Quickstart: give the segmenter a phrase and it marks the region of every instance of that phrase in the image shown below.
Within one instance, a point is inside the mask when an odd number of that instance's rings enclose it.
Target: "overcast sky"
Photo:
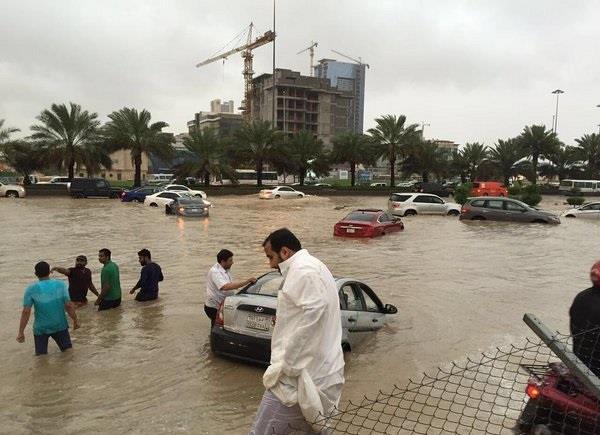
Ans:
[[[567,145],[581,135],[598,131],[600,105],[600,3],[596,1],[435,1],[363,0],[278,0],[277,5],[277,67],[294,69],[308,75],[309,53],[295,54],[317,40],[316,59],[336,57],[331,48],[361,59],[372,67],[366,73],[365,130],[373,125],[373,119],[383,114],[406,114],[409,123],[429,123],[424,136],[461,142],[479,141],[492,146],[497,139],[515,136],[528,124],[541,123],[551,127],[556,101],[550,91],[559,88],[565,91],[559,102],[558,134]],[[105,118],[108,113],[126,106],[150,110],[154,120],[170,123],[169,132],[187,132],[186,123],[195,112],[208,110],[210,99],[233,99],[238,107],[243,92],[242,63],[240,55],[197,69],[194,64],[214,54],[253,20],[260,33],[272,28],[272,0],[118,1],[64,1],[0,0],[0,118],[27,134],[37,115],[53,103],[75,102]],[[271,72],[271,45],[255,50],[254,73]]]

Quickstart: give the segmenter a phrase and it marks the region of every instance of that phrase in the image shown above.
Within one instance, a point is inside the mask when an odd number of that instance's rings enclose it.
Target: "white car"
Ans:
[[[64,176],[53,176],[47,181],[41,181],[37,183],[40,184],[59,184],[68,185],[69,183],[69,178]]]
[[[427,214],[450,215],[456,216],[460,215],[461,207],[459,204],[447,202],[438,196],[433,194],[419,193],[392,193],[388,200],[388,209],[393,215],[406,216],[421,214]]]
[[[387,186],[385,182],[374,182],[370,184],[370,187],[385,187]]]
[[[4,197],[8,197],[17,198],[26,196],[26,192],[24,187],[17,185],[9,184],[5,184],[0,181],[0,196]]]
[[[161,187],[166,191],[185,192],[190,194],[193,196],[199,196],[203,198],[201,199],[206,199],[207,197],[206,193],[203,191],[197,190],[193,190],[188,187],[183,185],[173,184],[168,184],[168,185]]]
[[[145,196],[144,205],[152,207],[160,207],[164,209],[166,205],[170,204],[174,199],[179,198],[191,198],[198,197],[198,195],[194,195],[186,192],[176,191],[160,191],[160,192],[150,195]],[[211,204],[207,201],[203,201],[208,205]]]
[[[583,218],[600,220],[600,202],[589,202],[577,207],[575,207],[564,212],[562,215],[569,218]]]
[[[270,360],[270,341],[276,319],[277,295],[283,279],[280,273],[274,271],[266,274],[234,295],[227,297],[218,309],[217,317],[210,338],[211,349],[214,353],[267,365]],[[379,330],[385,325],[389,315],[397,314],[398,310],[395,306],[383,303],[371,288],[361,281],[348,278],[336,278],[341,312],[342,340],[340,344],[344,350],[351,350],[372,332]]]
[[[301,198],[306,197],[304,193],[296,190],[291,187],[287,186],[276,186],[269,189],[264,189],[259,192],[259,198],[264,199],[294,198]]]

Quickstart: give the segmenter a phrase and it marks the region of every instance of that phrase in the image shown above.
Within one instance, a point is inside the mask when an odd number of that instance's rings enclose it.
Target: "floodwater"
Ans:
[[[233,276],[240,279],[266,272],[268,267],[260,243],[269,232],[284,225],[292,229],[310,252],[324,261],[336,276],[352,276],[368,283],[385,303],[395,304],[399,310],[387,326],[346,355],[346,382],[342,402],[388,389],[431,367],[516,341],[530,333],[521,320],[524,312],[535,313],[553,329],[567,330],[569,304],[576,293],[588,286],[588,269],[600,255],[597,247],[600,223],[573,219],[556,226],[479,222],[463,223],[452,217],[417,216],[405,219],[405,231],[374,240],[333,239],[331,226],[353,207],[386,207],[385,197],[313,197],[291,200],[262,201],[253,196],[208,198],[215,204],[208,219],[195,220],[166,216],[162,210],[108,200],[53,198],[0,199],[0,324],[0,340],[0,432],[7,433],[246,433],[263,393],[262,368],[212,356],[208,347],[209,323],[203,311],[206,273],[221,247],[234,251]],[[71,266],[77,254],[87,254],[95,282],[99,285],[98,248],[111,248],[114,261],[120,266],[124,301],[119,309],[98,313],[91,304],[77,311],[83,326],[72,334],[74,351],[61,354],[52,342],[47,357],[34,357],[30,323],[24,345],[16,342],[23,290],[33,279],[33,264],[42,259],[58,266]],[[128,293],[139,277],[138,249],[148,248],[165,273],[158,301],[139,305]],[[563,211],[562,198],[552,196],[541,205]]]

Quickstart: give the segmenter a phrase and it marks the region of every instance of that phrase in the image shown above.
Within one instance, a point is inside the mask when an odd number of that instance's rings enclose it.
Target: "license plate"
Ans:
[[[355,233],[355,229],[351,228],[347,228],[346,231],[348,233]]]
[[[246,327],[259,330],[268,331],[270,323],[270,318],[265,316],[249,314],[247,318]]]
[[[189,211],[193,212],[197,212],[199,210],[196,208],[190,208]]]

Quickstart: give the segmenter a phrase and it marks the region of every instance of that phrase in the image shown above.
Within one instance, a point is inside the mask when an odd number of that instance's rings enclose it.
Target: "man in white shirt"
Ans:
[[[336,283],[331,273],[323,263],[303,249],[295,235],[285,227],[270,234],[263,243],[264,250],[272,268],[279,268],[284,278],[278,297],[276,322],[271,341],[271,363],[263,377],[263,383],[266,389],[250,434],[259,435],[275,433],[282,434],[302,432],[317,433],[325,430],[324,417],[329,416],[339,402],[344,381],[344,362],[341,344],[342,335],[340,306]]]
[[[231,294],[231,291],[245,286],[248,284],[256,282],[256,278],[252,277],[242,281],[233,282],[230,270],[233,264],[233,253],[226,249],[221,249],[217,255],[217,263],[211,267],[207,274],[206,295],[204,309],[206,314],[211,320],[211,329],[214,325],[219,306],[227,296]]]

